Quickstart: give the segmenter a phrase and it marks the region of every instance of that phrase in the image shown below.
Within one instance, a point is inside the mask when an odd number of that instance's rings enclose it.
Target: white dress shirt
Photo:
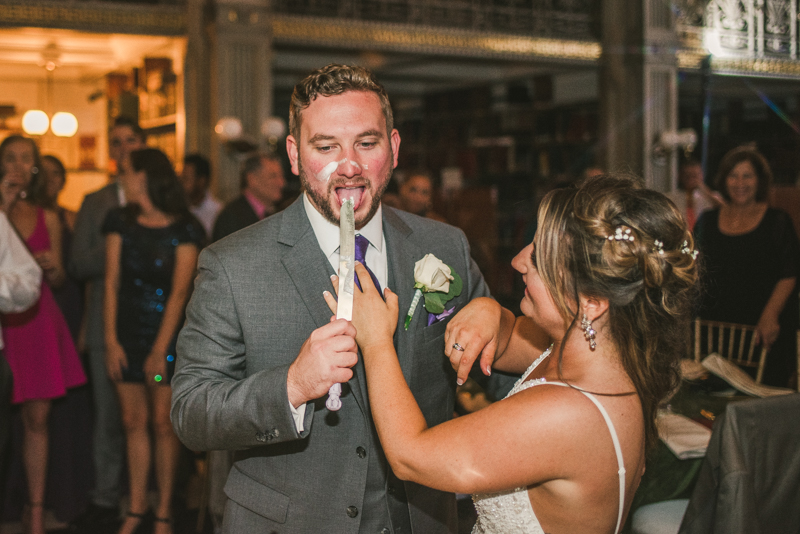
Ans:
[[[120,183],[117,181],[115,183],[117,187],[117,195],[120,207],[125,207],[127,203],[125,192],[123,188]]]
[[[0,313],[17,313],[25,310],[37,302],[40,295],[42,273],[41,269],[29,252],[27,248],[10,224],[5,213],[0,210]],[[0,335],[0,350],[4,346]]]
[[[365,261],[383,288],[387,288],[388,276],[388,263],[385,240],[382,229],[382,206],[379,206],[378,210],[370,221],[356,233],[365,236],[370,243],[365,255]],[[338,273],[339,261],[340,234],[338,226],[330,222],[321,215],[311,203],[306,194],[303,194],[303,202],[306,213],[321,249],[329,261],[334,271]],[[305,403],[295,408],[290,403],[290,407],[298,433],[302,433],[305,409]],[[333,285],[330,292],[334,292]]]
[[[199,205],[190,207],[191,213],[200,221],[206,232],[206,236],[210,238],[212,234],[213,226],[219,213],[223,207],[222,203],[211,195],[210,191],[206,191],[206,195]]]

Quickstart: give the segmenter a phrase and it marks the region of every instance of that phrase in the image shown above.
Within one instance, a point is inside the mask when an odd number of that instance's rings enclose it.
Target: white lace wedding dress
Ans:
[[[474,494],[473,499],[478,517],[472,532],[476,534],[545,534],[532,508],[526,487],[521,487],[511,490],[489,494]],[[582,391],[597,406],[604,418],[609,429],[614,445],[619,467],[618,471],[620,487],[619,510],[616,533],[620,531],[624,504],[625,486],[625,470],[621,450],[615,429],[606,411],[592,394]],[[543,378],[525,381],[532,372],[551,352],[552,346],[536,359],[514,386],[506,398],[528,388],[545,384],[571,387],[560,382],[548,382]]]

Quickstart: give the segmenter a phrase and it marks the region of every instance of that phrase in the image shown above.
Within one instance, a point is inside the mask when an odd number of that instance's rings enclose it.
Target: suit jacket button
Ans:
[[[358,511],[357,507],[353,506],[348,506],[346,511],[349,518],[354,518],[358,515]]]
[[[359,458],[365,458],[367,454],[365,449],[363,447],[359,446],[358,446],[356,450],[356,452]]]
[[[387,493],[390,495],[395,495],[396,491],[394,487],[390,485],[387,489]]]

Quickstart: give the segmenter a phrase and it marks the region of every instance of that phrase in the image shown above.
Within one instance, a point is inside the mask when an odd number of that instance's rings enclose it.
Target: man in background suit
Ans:
[[[94,424],[93,449],[95,473],[95,485],[88,509],[71,524],[73,531],[96,532],[106,526],[115,524],[119,517],[119,505],[121,493],[121,476],[124,465],[124,438],[117,397],[113,386],[106,372],[103,324],[103,308],[105,253],[105,237],[102,232],[102,227],[108,211],[125,204],[123,191],[115,179],[111,183],[97,191],[86,196],[77,216],[70,257],[69,271],[72,276],[88,285],[86,340],[92,388],[95,420]],[[119,117],[109,132],[109,152],[111,159],[115,160],[118,175],[122,172],[132,151],[145,147],[145,135],[135,122]]]
[[[184,157],[182,170],[179,179],[186,195],[190,211],[202,224],[206,233],[206,238],[210,240],[216,219],[223,206],[220,201],[213,196],[209,189],[211,177],[211,170],[209,160],[197,152]]]
[[[276,156],[257,153],[248,156],[242,164],[241,177],[241,184],[242,194],[227,205],[218,215],[214,228],[212,241],[216,241],[230,234],[257,222],[277,211],[277,206],[282,197],[282,190],[286,184],[280,160]]]
[[[187,311],[187,322],[179,337],[176,375],[173,379],[172,422],[181,441],[194,450],[228,449],[238,451],[226,485],[225,532],[311,532],[364,533],[456,532],[455,496],[396,479],[386,463],[370,414],[363,363],[359,361],[353,324],[343,320],[333,321],[322,294],[332,290],[330,279],[339,263],[339,208],[346,197],[354,200],[358,244],[365,247],[364,263],[383,287],[390,287],[399,295],[402,312],[408,311],[414,292],[414,263],[430,252],[452,267],[464,280],[463,292],[447,304],[458,310],[473,298],[488,295],[488,288],[470,256],[465,235],[456,228],[387,207],[379,202],[397,162],[400,139],[385,90],[368,71],[359,67],[330,65],[311,74],[294,88],[287,145],[293,172],[299,175],[306,193],[285,210],[212,245],[201,253],[195,290]],[[404,375],[431,426],[450,419],[453,412],[456,377],[444,355],[444,336],[448,318],[431,318],[420,305],[407,331],[401,314],[395,340]],[[342,408],[330,413],[324,405],[329,387],[343,382]]]

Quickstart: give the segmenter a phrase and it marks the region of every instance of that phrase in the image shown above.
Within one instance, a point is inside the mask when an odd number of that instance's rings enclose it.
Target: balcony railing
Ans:
[[[273,0],[272,7],[276,13],[291,15],[350,19],[367,21],[422,25],[447,28],[469,29],[481,31],[524,34],[540,37],[567,38],[574,40],[597,40],[599,36],[593,27],[593,13],[598,9],[600,0]]]
[[[685,32],[695,34],[700,44],[716,57],[791,60],[798,60],[798,0],[683,0],[681,8],[681,22]]]

